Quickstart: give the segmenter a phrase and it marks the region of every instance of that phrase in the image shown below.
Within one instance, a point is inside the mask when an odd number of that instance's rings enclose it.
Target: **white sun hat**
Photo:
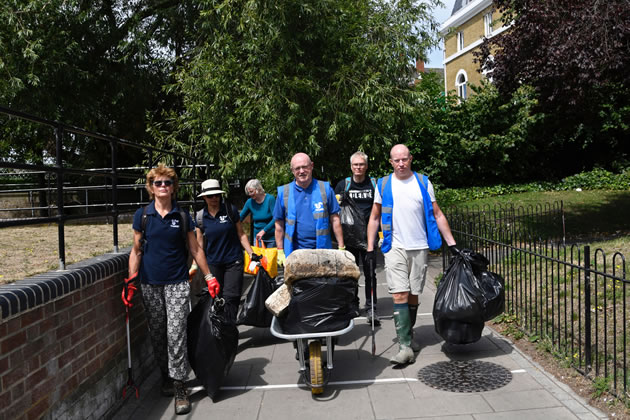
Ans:
[[[201,193],[197,196],[199,197],[211,195],[222,194],[226,193],[221,189],[220,184],[218,180],[214,179],[208,179],[203,182],[201,186]]]

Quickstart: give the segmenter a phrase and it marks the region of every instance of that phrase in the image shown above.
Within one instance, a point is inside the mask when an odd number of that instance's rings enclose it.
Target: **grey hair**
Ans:
[[[352,159],[356,157],[358,157],[362,158],[365,162],[367,165],[368,161],[368,155],[361,151],[358,151],[351,155],[350,159],[350,163],[352,163]]]
[[[257,192],[263,193],[265,192],[260,180],[256,179],[251,179],[246,183],[245,188],[245,192],[247,195],[248,191],[248,190],[252,189],[256,191]]]

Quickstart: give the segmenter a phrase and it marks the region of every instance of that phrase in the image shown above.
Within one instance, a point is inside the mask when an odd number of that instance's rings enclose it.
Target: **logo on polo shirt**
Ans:
[[[228,223],[228,216],[226,215],[222,216],[219,216],[219,223]]]
[[[323,212],[323,202],[316,202],[318,203],[314,203],[314,211],[317,212]]]
[[[170,227],[175,228],[179,228],[179,220],[177,219],[171,219],[171,223]]]

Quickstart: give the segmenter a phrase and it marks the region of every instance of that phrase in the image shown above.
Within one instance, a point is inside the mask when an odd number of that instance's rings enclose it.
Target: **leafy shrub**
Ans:
[[[626,168],[621,174],[615,174],[603,169],[597,168],[591,171],[580,173],[563,179],[559,182],[555,183],[551,182],[533,182],[525,184],[502,184],[486,187],[474,187],[458,189],[438,189],[436,193],[437,199],[441,206],[446,206],[460,202],[471,201],[491,197],[517,193],[551,191],[565,191],[579,188],[583,190],[625,190],[630,189],[630,168]]]
[[[563,179],[560,185],[557,186],[556,190],[570,190],[578,188],[585,190],[595,190],[599,189],[614,190],[625,190],[630,188],[630,168],[625,169],[621,174],[615,174],[603,169],[597,168],[589,172],[583,172]]]

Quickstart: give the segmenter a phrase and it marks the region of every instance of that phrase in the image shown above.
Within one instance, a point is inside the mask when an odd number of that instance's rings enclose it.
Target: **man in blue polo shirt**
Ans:
[[[328,182],[313,179],[312,174],[314,164],[306,153],[296,153],[291,160],[291,167],[295,180],[289,184],[278,187],[278,196],[274,209],[273,216],[275,220],[275,236],[278,249],[278,264],[283,264],[285,256],[289,255],[294,249],[328,249],[333,248],[330,233],[331,226],[340,250],[345,248],[339,214],[340,208],[333,191]]]

